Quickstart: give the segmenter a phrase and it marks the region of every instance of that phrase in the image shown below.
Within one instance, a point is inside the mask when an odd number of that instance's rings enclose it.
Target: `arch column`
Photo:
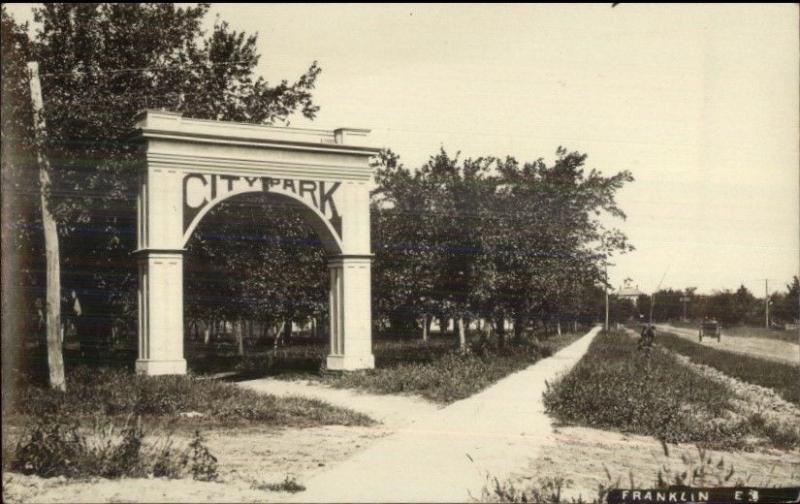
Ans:
[[[139,337],[138,358],[136,362],[136,373],[151,375],[176,374],[186,374],[187,367],[183,352],[183,249],[143,249],[137,251],[139,281],[138,302],[139,306],[138,323]]]
[[[371,269],[372,255],[341,255],[328,257],[328,267],[330,274],[329,304],[330,316],[330,353],[327,359],[327,369],[332,370],[354,370],[374,367],[374,357],[372,351],[371,324]]]

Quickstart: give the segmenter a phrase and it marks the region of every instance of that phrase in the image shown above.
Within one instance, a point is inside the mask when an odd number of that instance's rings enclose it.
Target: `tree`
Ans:
[[[2,319],[3,377],[4,383],[11,383],[10,372],[16,368],[29,368],[29,362],[31,335],[35,336],[36,343],[41,342],[42,322],[36,308],[36,300],[42,298],[44,279],[42,273],[45,269],[39,181],[35,159],[32,112],[28,72],[26,66],[31,51],[26,25],[18,25],[3,6],[0,33],[3,39],[0,44],[2,68],[2,96],[0,100],[2,128],[1,168],[3,193],[2,198]]]
[[[384,157],[376,181],[378,186],[373,201],[376,247],[377,313],[388,314],[393,324],[403,316],[412,322],[424,311],[447,319],[486,318],[494,321],[500,343],[504,342],[505,320],[512,317],[516,337],[520,339],[529,319],[558,324],[562,318],[584,316],[594,300],[578,301],[577,297],[593,295],[593,286],[602,281],[600,265],[609,254],[631,250],[624,235],[615,229],[606,229],[596,217],[604,212],[625,218],[613,199],[616,191],[633,178],[626,171],[607,177],[594,170],[584,174],[585,155],[559,150],[553,167],[540,160],[520,166],[515,159],[480,158],[461,161],[441,151],[413,173],[400,165],[395,155]]]
[[[267,195],[257,193],[237,196],[221,203],[205,216],[187,245],[186,266],[186,314],[194,320],[227,320],[233,323],[241,346],[241,335],[238,327],[244,321],[250,323],[256,320],[264,326],[282,325],[289,329],[293,321],[305,320],[311,317],[321,319],[327,308],[327,272],[325,266],[325,254],[320,239],[294,208],[276,202]]]
[[[791,323],[800,320],[800,278],[794,276],[791,283],[786,285],[786,292],[777,294],[773,298],[773,307],[771,311],[775,320]]]
[[[435,278],[438,273],[438,253],[436,245],[436,232],[438,228],[438,216],[433,211],[433,204],[437,197],[434,184],[420,171],[413,172],[402,165],[397,155],[391,151],[383,151],[374,162],[376,189],[372,192],[371,207],[372,243],[376,258],[373,270],[373,312],[377,320],[385,319],[393,332],[398,335],[409,334],[418,318],[427,318],[440,310],[433,291]]]
[[[40,63],[47,126],[47,153],[53,164],[53,190],[49,196],[63,244],[61,259],[64,289],[76,290],[86,313],[83,335],[107,335],[113,320],[133,321],[136,278],[135,265],[129,254],[135,247],[135,239],[136,152],[127,140],[137,112],[144,108],[170,108],[191,117],[268,124],[285,121],[296,112],[313,119],[318,110],[310,95],[321,69],[314,63],[293,84],[283,81],[274,86],[253,74],[257,62],[256,37],[232,30],[226,22],[217,22],[208,37],[201,31],[201,23],[209,8],[208,3],[182,9],[172,4],[47,4],[34,10],[35,18],[42,25],[31,44],[30,55]]]
[[[559,317],[566,298],[583,287],[603,281],[601,265],[611,253],[631,251],[624,234],[614,229],[606,229],[598,217],[603,212],[622,219],[625,215],[615,202],[615,192],[633,178],[627,170],[608,177],[596,170],[583,171],[587,156],[558,147],[554,164],[548,167],[542,159],[521,166],[511,157],[499,165],[501,179],[498,188],[497,208],[492,211],[498,220],[488,228],[494,235],[491,256],[495,258],[497,279],[493,302],[502,317],[511,316],[514,320],[515,334],[519,335],[531,317],[544,321]]]

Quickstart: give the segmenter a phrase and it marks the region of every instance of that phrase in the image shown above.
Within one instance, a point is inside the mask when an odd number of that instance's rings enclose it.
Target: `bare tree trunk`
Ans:
[[[56,221],[50,210],[47,199],[51,189],[50,168],[49,163],[43,152],[45,125],[41,88],[38,71],[38,62],[29,62],[28,67],[30,74],[30,83],[35,133],[37,144],[37,155],[39,167],[40,195],[46,258],[46,323],[49,376],[50,387],[64,392],[66,388],[61,340],[61,298],[59,242]]]
[[[522,341],[525,329],[526,322],[526,318],[520,315],[513,318],[513,335],[515,343],[519,343]]]
[[[459,317],[457,322],[458,330],[459,342],[459,346],[462,351],[466,350],[467,346],[466,341],[466,331],[463,317]]]
[[[244,333],[243,329],[244,321],[242,320],[234,320],[233,323],[233,329],[235,337],[237,343],[238,353],[239,356],[244,356]]]
[[[277,327],[277,329],[274,334],[273,349],[277,349],[279,345],[279,342],[283,333],[285,322],[282,322],[280,326]]]
[[[423,314],[422,323],[422,340],[427,342],[428,338],[428,318],[426,314]]]
[[[492,331],[492,327],[491,323],[487,320],[482,320],[481,327],[482,325],[481,330],[482,337],[486,342],[490,339]]]
[[[204,345],[208,345],[210,342],[211,331],[210,324],[208,321],[204,321],[203,338]]]
[[[557,335],[560,336],[562,335],[560,320],[560,319],[556,321],[557,326],[556,324]]]
[[[291,319],[290,319],[285,322],[283,327],[284,331],[284,336],[283,336],[285,344],[290,344],[291,342],[293,331],[293,323]]]

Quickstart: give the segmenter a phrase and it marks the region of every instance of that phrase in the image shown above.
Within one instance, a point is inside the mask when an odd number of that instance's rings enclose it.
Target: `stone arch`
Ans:
[[[330,277],[330,353],[326,362],[329,369],[347,370],[375,367],[371,347],[371,318],[369,185],[372,175],[369,159],[379,150],[350,143],[367,135],[368,130],[340,129],[332,131],[276,127],[183,118],[180,114],[161,111],[145,111],[138,119],[135,139],[140,145],[141,159],[137,203],[137,258],[139,270],[139,344],[136,372],[152,375],[186,373],[186,362],[183,356],[183,254],[186,243],[199,222],[218,203],[239,194],[262,192],[297,207],[320,237],[327,252]]]

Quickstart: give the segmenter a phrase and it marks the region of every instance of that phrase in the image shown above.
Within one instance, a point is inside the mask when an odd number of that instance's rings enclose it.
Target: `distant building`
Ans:
[[[625,279],[623,286],[620,287],[615,294],[618,298],[623,299],[632,299],[634,304],[637,305],[639,296],[641,295],[645,295],[645,293],[639,290],[638,285],[634,285],[632,279]]]

